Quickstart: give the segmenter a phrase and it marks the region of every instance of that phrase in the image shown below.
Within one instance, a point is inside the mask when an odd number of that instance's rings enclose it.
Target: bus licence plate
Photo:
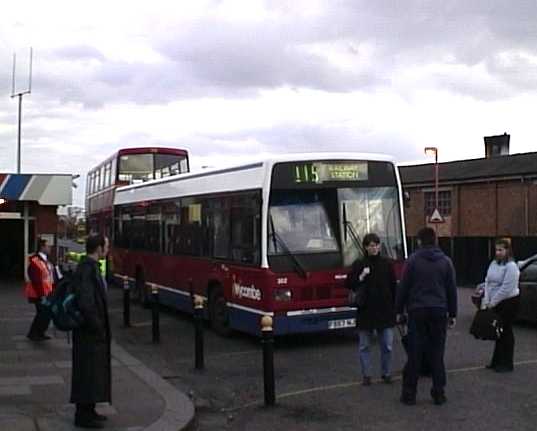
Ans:
[[[334,320],[328,321],[328,329],[336,329],[354,327],[356,326],[356,320],[355,318],[352,318],[348,319],[344,319]]]

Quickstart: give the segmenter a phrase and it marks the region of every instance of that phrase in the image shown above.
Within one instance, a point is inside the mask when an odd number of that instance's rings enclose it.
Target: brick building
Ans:
[[[485,137],[487,157],[480,159],[464,160],[439,164],[439,188],[438,209],[445,222],[437,224],[429,223],[436,204],[434,177],[434,164],[400,166],[401,179],[408,198],[405,211],[408,241],[410,252],[416,245],[415,238],[418,230],[425,225],[437,228],[441,248],[453,258],[460,283],[474,283],[482,280],[489,262],[493,256],[494,239],[499,236],[511,238],[517,260],[537,253],[537,153],[529,153],[508,155],[509,135],[498,136],[500,142]]]

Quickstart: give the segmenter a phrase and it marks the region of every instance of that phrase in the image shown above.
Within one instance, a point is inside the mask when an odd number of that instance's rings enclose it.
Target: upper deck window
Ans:
[[[165,154],[157,154],[149,153],[147,154],[142,154],[124,155],[120,157],[119,166],[119,173],[118,177],[119,181],[125,181],[132,183],[147,181],[156,178],[156,179],[189,171],[185,156],[181,155]]]
[[[153,154],[135,154],[131,155],[124,155],[120,157],[119,172],[118,179],[121,181],[127,181],[130,183],[147,181],[148,180],[153,179]]]
[[[106,188],[110,186],[111,184],[111,162],[108,162],[105,167],[104,182],[104,188]]]

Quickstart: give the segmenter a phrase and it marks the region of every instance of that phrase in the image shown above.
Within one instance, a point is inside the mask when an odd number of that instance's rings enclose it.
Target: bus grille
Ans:
[[[301,300],[306,301],[315,299],[314,298],[314,288],[312,287],[303,287],[301,290]]]
[[[317,288],[317,295],[318,299],[329,299],[331,296],[331,286],[321,286]]]
[[[331,285],[324,285],[320,286],[315,287],[309,286],[301,288],[300,300],[304,301],[319,300],[330,299],[332,296],[333,290]]]

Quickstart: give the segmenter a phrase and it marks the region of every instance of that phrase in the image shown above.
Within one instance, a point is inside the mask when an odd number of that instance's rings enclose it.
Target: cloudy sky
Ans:
[[[11,96],[12,53],[18,53],[17,87],[25,87],[24,63],[29,45],[34,49],[32,94],[23,98],[23,172],[83,173],[119,148],[154,145],[188,148],[192,167],[227,165],[266,153],[288,151],[366,151],[393,154],[399,162],[425,162],[424,146],[438,146],[441,161],[478,157],[484,154],[483,135],[511,133],[511,153],[536,151],[537,122],[533,119],[537,104],[537,2],[526,0],[398,0],[305,0],[271,1],[245,0],[147,1],[19,1],[3,7],[0,22],[0,114],[0,172],[16,170],[17,102]],[[84,182],[80,180],[74,203],[81,205]]]

